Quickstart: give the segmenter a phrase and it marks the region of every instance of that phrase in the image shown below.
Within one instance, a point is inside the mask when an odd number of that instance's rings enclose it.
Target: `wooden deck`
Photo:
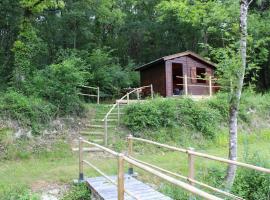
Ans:
[[[172,200],[172,199],[168,197],[157,191],[148,185],[128,175],[125,175],[125,189],[138,198],[138,199],[143,200]],[[117,186],[116,186],[111,183],[106,179],[103,177],[93,177],[95,178],[90,178],[86,179],[86,181],[89,187],[94,195],[97,199],[106,200],[117,200]],[[136,199],[132,197],[127,194],[125,194],[125,200],[134,200]],[[117,176],[111,176],[110,178],[114,180],[115,181],[117,180]]]

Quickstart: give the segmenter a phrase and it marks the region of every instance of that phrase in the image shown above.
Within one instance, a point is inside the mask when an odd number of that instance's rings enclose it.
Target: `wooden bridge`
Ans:
[[[211,200],[232,199],[243,200],[243,198],[206,184],[196,180],[195,177],[195,159],[198,157],[223,163],[236,165],[239,167],[243,167],[248,169],[270,174],[270,169],[265,168],[241,162],[231,160],[198,152],[191,149],[185,149],[167,145],[144,139],[131,136],[127,136],[128,146],[128,151],[127,155],[120,153],[118,153],[108,148],[92,142],[80,138],[79,143],[79,181],[86,181],[96,199],[111,200],[129,200],[133,199],[148,200],[152,199],[159,200],[169,200],[172,199],[159,192],[154,188],[132,176],[133,172],[133,167],[139,168],[146,172],[186,191],[189,192],[191,197],[195,197],[196,196]],[[141,142],[154,145],[168,150],[175,151],[188,155],[188,177],[179,174],[137,159],[133,157],[133,145],[134,141]],[[118,172],[116,176],[109,176],[107,175],[89,161],[85,160],[83,156],[85,145],[97,148],[111,155],[118,160]],[[84,165],[90,166],[102,176],[99,177],[85,178],[83,170]],[[125,163],[129,164],[128,174],[125,174],[124,169]],[[197,187],[203,188],[208,191],[212,191],[213,195]]]

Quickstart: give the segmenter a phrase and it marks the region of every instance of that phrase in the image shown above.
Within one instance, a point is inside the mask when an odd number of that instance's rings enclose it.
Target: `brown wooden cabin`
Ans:
[[[168,97],[181,94],[196,95],[209,95],[209,80],[206,78],[210,76],[213,77],[215,69],[215,64],[207,60],[195,53],[190,51],[179,53],[172,55],[166,56],[153,61],[136,68],[136,71],[140,71],[140,76],[141,86],[148,85],[152,84],[155,93],[159,93],[161,96]],[[185,80],[187,84],[185,87]],[[186,81],[184,78],[186,75]]]

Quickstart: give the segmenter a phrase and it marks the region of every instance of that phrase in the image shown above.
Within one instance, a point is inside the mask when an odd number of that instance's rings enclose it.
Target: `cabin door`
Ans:
[[[172,82],[173,86],[172,88],[173,90],[173,95],[180,95],[184,93],[183,88],[184,88],[183,85],[183,68],[181,63],[172,63],[172,76],[173,84]]]

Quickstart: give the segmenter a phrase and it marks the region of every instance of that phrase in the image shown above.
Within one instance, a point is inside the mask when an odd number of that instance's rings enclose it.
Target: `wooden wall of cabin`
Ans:
[[[166,92],[165,75],[165,63],[153,66],[152,66],[140,71],[140,78],[141,86],[143,86],[153,84],[153,87],[154,93],[160,94],[160,95],[165,97],[166,96]]]
[[[165,67],[166,79],[166,96],[172,96],[173,94],[173,84],[172,71],[172,67],[173,63],[181,63],[182,65],[183,72],[183,76],[186,75],[189,77],[196,78],[197,74],[196,73],[196,68],[200,68],[205,69],[206,74],[209,75],[213,76],[214,72],[212,68],[208,65],[195,58],[188,56],[184,56],[182,57],[176,58],[165,62],[166,68]],[[198,83],[198,81],[194,79],[188,79],[188,94],[193,95],[209,95],[209,87],[202,87],[196,86],[194,85],[208,86],[210,82],[206,81],[204,82],[206,83]]]

